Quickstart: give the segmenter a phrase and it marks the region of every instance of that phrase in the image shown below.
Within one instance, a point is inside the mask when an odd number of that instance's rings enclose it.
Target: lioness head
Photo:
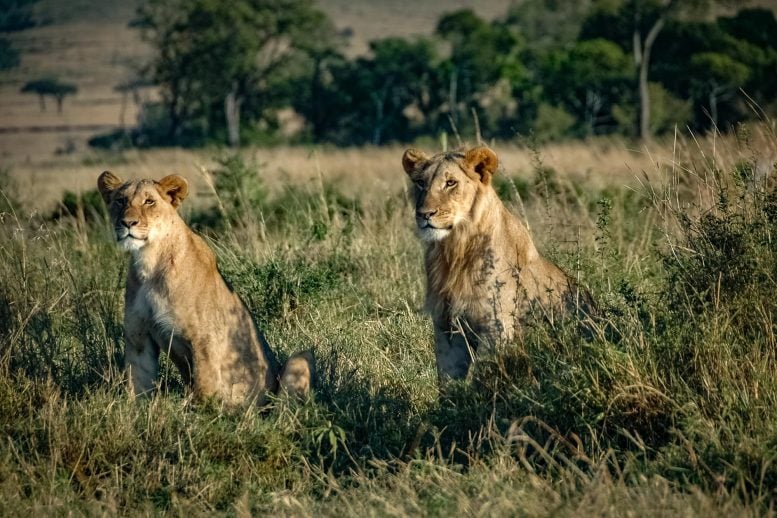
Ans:
[[[97,186],[107,206],[119,247],[127,251],[137,251],[156,239],[171,222],[171,218],[177,218],[177,208],[188,194],[188,182],[180,175],[169,175],[158,181],[146,179],[124,181],[106,170],[98,177]]]
[[[406,149],[402,159],[403,166],[414,185],[413,191],[416,211],[416,221],[421,239],[425,241],[435,241],[445,239],[454,227],[470,218],[473,205],[483,190],[490,188],[490,181],[498,166],[497,155],[489,148],[481,146],[465,152],[445,152],[429,157],[418,149]]]

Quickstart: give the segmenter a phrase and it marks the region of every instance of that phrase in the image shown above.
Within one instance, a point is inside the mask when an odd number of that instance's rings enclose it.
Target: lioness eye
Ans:
[[[155,204],[155,202],[154,200],[149,198],[145,200],[144,204],[148,206],[151,206]]]
[[[446,180],[446,187],[453,187],[459,183],[455,180],[450,179],[452,180]]]

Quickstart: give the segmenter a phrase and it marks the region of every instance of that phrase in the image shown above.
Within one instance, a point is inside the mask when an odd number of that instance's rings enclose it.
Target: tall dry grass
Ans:
[[[581,337],[574,327],[531,320],[521,341],[480,360],[472,379],[438,396],[430,322],[423,312],[423,275],[398,148],[354,150],[254,149],[241,156],[168,150],[60,165],[69,176],[52,197],[109,167],[124,175],[153,176],[181,171],[196,183],[199,200],[187,201],[186,217],[215,248],[223,272],[243,298],[281,357],[306,345],[316,350],[320,375],[314,400],[302,404],[278,399],[267,409],[235,412],[191,401],[174,369],[166,365],[157,397],[131,402],[122,387],[122,288],[127,259],[115,250],[100,204],[89,196],[74,196],[53,220],[47,210],[30,213],[21,165],[7,174],[0,242],[0,420],[5,437],[0,450],[0,492],[7,514],[277,513],[301,515],[428,514],[561,515],[761,515],[773,512],[776,482],[775,297],[777,202],[773,184],[777,139],[767,128],[742,129],[735,135],[702,139],[679,135],[676,141],[631,150],[611,141],[537,149],[496,145],[504,166],[494,184],[510,209],[526,218],[541,249],[581,279],[597,298],[603,313],[592,338]]]

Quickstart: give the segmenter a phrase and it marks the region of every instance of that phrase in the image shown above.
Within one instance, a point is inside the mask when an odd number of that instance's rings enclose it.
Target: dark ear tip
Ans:
[[[109,188],[114,188],[121,184],[122,181],[115,175],[110,171],[107,170],[102,172],[99,176],[97,180],[98,186]]]
[[[403,167],[407,173],[411,173],[415,169],[418,164],[425,162],[428,158],[424,152],[416,148],[407,148],[403,154],[402,159],[402,163]]]

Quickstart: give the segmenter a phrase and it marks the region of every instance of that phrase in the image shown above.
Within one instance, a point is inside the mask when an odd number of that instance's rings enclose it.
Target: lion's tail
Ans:
[[[315,376],[315,363],[313,353],[309,350],[305,350],[297,353],[289,357],[282,369],[279,378],[279,394],[285,392],[291,395],[299,397],[305,397],[309,395]]]

